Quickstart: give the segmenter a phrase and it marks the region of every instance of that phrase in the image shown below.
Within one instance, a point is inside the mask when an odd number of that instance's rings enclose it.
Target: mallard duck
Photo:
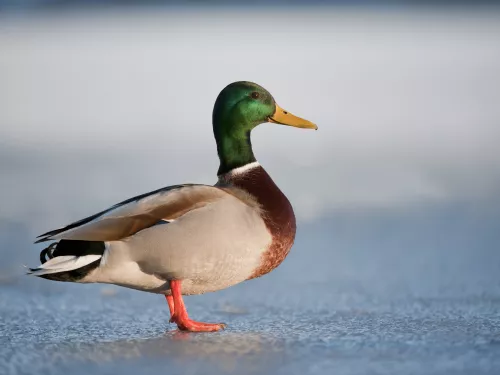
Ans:
[[[225,328],[225,324],[197,322],[189,318],[182,296],[217,291],[266,274],[275,269],[285,258],[293,245],[296,229],[296,220],[290,202],[255,158],[250,139],[251,129],[264,122],[317,130],[316,125],[280,108],[267,90],[253,82],[235,82],[224,88],[217,97],[213,112],[213,128],[220,164],[217,175],[219,180],[215,185],[187,184],[170,186],[128,199],[103,211],[58,229],[42,234],[36,242],[54,241],[40,253],[41,266],[29,270],[29,274],[51,280],[84,283],[108,283],[165,296],[170,310],[170,322],[176,324],[181,331],[216,331]]]

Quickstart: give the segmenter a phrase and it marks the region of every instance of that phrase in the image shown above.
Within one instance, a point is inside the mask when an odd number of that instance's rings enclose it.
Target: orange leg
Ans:
[[[170,322],[177,324],[179,330],[195,332],[207,332],[218,331],[225,328],[226,325],[222,323],[208,323],[198,322],[190,319],[183,301],[181,291],[181,280],[174,280],[170,282],[172,296],[166,296],[171,315]]]
[[[165,295],[165,297],[167,301],[169,307],[170,313],[170,318],[171,320],[173,316],[175,311],[174,308],[174,303],[173,296],[171,295],[169,296]]]

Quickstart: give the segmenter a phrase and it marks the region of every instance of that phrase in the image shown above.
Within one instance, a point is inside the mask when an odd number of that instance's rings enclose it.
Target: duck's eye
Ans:
[[[253,99],[258,99],[259,97],[259,93],[257,92],[253,92],[252,91],[251,96]]]

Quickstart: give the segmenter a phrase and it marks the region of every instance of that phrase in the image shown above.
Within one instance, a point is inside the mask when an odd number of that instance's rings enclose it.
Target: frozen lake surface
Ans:
[[[162,297],[106,286],[55,285],[48,290],[37,288],[36,284],[3,286],[0,290],[2,297],[0,303],[0,374],[158,374],[218,374],[225,373],[248,374],[481,374],[500,374],[500,298],[484,292],[464,297],[450,296],[444,290],[441,297],[425,298],[398,293],[394,296],[367,293],[354,285],[330,285],[326,283],[298,283],[291,286],[296,292],[282,286],[270,285],[265,278],[214,294],[186,298],[191,315],[196,319],[228,323],[228,329],[222,333],[206,334],[181,333],[168,323],[168,308]]]
[[[38,260],[38,245],[30,244],[32,237],[18,225],[0,225],[0,253],[5,260],[0,285],[0,374],[203,374],[427,374],[500,374],[500,264],[498,214],[475,214],[463,209],[445,207],[414,213],[355,215],[344,213],[308,223],[301,222],[294,248],[283,264],[268,275],[219,292],[185,298],[191,317],[203,321],[228,323],[227,331],[219,333],[181,333],[168,323],[168,307],[163,297],[107,285],[83,285],[54,282],[22,275],[22,264],[34,265]]]

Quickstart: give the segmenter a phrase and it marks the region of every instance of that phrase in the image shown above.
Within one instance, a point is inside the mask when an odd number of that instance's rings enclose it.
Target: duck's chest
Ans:
[[[263,254],[259,267],[255,270],[248,279],[256,278],[268,273],[278,266],[285,258],[289,252],[293,244],[296,231],[296,221],[292,206],[287,198],[276,185],[268,174],[262,167],[259,166],[247,172],[236,176],[231,176],[231,184],[232,184],[245,190],[256,198],[262,209],[264,222],[272,237],[272,241],[270,245]]]

